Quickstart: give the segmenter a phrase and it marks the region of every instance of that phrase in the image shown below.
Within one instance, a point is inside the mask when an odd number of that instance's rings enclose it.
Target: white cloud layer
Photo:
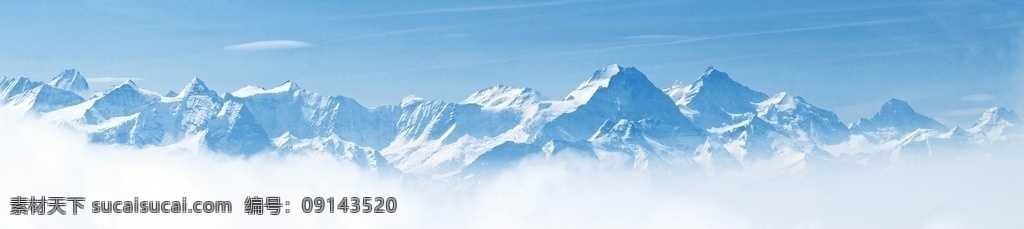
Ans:
[[[84,137],[32,120],[17,118],[9,113],[0,111],[0,159],[5,165],[0,170],[0,197],[7,198],[20,195],[83,196],[88,200],[128,200],[133,197],[154,200],[176,200],[186,195],[191,200],[231,200],[234,204],[233,214],[81,214],[77,216],[11,216],[6,202],[0,213],[0,223],[9,228],[418,228],[856,228],[1024,228],[1024,218],[1016,214],[1024,211],[1024,180],[1018,177],[1024,173],[1018,154],[1001,154],[994,150],[991,156],[979,156],[883,168],[854,169],[835,167],[811,171],[807,178],[760,180],[734,179],[730,176],[702,179],[656,178],[632,172],[606,168],[579,158],[534,159],[471,186],[460,181],[430,182],[381,177],[360,171],[327,155],[261,155],[248,158],[235,158],[184,147],[158,147],[142,149],[88,144]],[[391,214],[300,214],[301,197],[392,196],[398,198],[398,212]],[[249,216],[242,213],[244,197],[248,195],[278,195],[291,202],[291,214],[277,216]]]
[[[231,45],[223,47],[225,50],[238,51],[258,51],[269,50],[290,49],[301,48],[311,46],[312,44],[305,42],[301,41],[289,40],[270,40],[266,41],[259,41],[240,44]]]

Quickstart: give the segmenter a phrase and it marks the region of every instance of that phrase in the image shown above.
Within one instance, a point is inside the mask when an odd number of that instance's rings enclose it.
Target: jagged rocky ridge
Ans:
[[[785,174],[803,174],[811,163],[838,163],[851,162],[892,163],[922,155],[927,156],[1023,139],[1024,133],[1019,116],[1004,108],[993,108],[985,112],[976,124],[968,128],[948,127],[913,110],[909,104],[896,98],[884,103],[877,114],[848,125],[841,122],[833,112],[815,106],[802,97],[783,92],[770,95],[752,89],[730,78],[726,73],[710,67],[692,83],[679,83],[660,90],[635,68],[612,65],[599,70],[562,99],[553,100],[530,88],[498,85],[480,90],[458,103],[409,97],[399,104],[368,108],[345,96],[328,96],[308,91],[289,81],[272,88],[249,86],[227,93],[217,93],[195,77],[180,91],[161,94],[145,90],[130,80],[100,92],[93,92],[81,72],[66,69],[47,84],[22,77],[0,79],[0,103],[28,115],[35,115],[88,134],[92,142],[138,146],[162,146],[192,142],[225,154],[248,155],[268,151],[330,153],[368,169],[433,177],[466,177],[509,166],[531,156],[547,158],[560,154],[571,154],[616,166],[654,173],[681,174],[762,168]]]

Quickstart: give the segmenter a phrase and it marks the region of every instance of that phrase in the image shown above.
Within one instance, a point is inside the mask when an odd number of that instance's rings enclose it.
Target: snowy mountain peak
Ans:
[[[89,86],[84,76],[78,71],[74,69],[68,69],[63,71],[51,80],[48,85],[58,89],[61,89],[81,94],[89,91]]]
[[[133,80],[129,79],[120,84],[117,86],[125,85],[133,87],[137,87],[137,85]]]
[[[249,85],[242,88],[231,93],[235,96],[242,98],[249,97],[254,95],[265,94],[290,93],[295,91],[302,90],[297,84],[289,80],[276,87],[268,89],[261,87]]]
[[[887,113],[894,114],[901,114],[918,113],[913,110],[911,106],[905,101],[893,98],[884,103],[879,114]]]
[[[515,87],[499,84],[473,93],[459,104],[477,104],[489,108],[496,108],[519,107],[523,105],[536,103],[548,99],[538,92],[532,89],[524,87]]]
[[[619,72],[624,69],[617,64],[613,64],[606,67],[595,72],[592,77],[591,80],[606,78],[609,78],[619,73]]]
[[[139,88],[135,82],[129,79],[124,82],[113,87],[102,95],[103,96],[107,96],[107,94],[110,94],[115,91],[124,91],[141,92],[145,92],[140,88]],[[152,93],[146,93],[149,94],[154,94]]]
[[[606,120],[621,120],[634,121],[647,120],[660,123],[652,135],[656,138],[661,137],[695,136],[703,134],[703,130],[699,129],[683,116],[675,105],[671,98],[651,83],[643,73],[633,67],[623,68],[617,65],[612,65],[601,70],[597,71],[591,79],[581,84],[577,89],[570,93],[562,103],[554,107],[563,111],[560,115],[542,128],[544,137],[557,140],[574,141],[586,140],[591,137]]]
[[[893,98],[888,101],[881,107],[880,111],[873,116],[871,121],[877,124],[896,127],[904,132],[909,132],[919,128],[926,129],[932,129],[944,131],[948,130],[948,128],[931,118],[917,112],[905,101]]]
[[[982,115],[977,124],[986,124],[1000,122],[1019,123],[1022,121],[1017,114],[1005,108],[1001,107],[994,107],[986,110]]]
[[[886,102],[876,114],[869,120],[862,120],[850,126],[852,132],[867,134],[873,136],[876,140],[886,141],[895,139],[905,134],[913,132],[919,129],[934,130],[945,132],[949,130],[946,126],[931,118],[917,112],[905,101],[893,98]]]
[[[780,132],[799,140],[808,139],[817,143],[828,144],[833,144],[847,140],[850,134],[849,130],[833,112],[817,107],[809,103],[801,97],[787,92],[780,92],[762,102],[757,103],[758,108],[757,115],[766,121],[776,126]]]
[[[297,84],[292,81],[289,80],[274,88],[274,90],[279,90],[292,91],[301,89]]]
[[[714,76],[715,77],[724,76],[728,79],[728,75],[721,71],[720,71],[712,66],[708,66],[705,71],[702,77],[706,76],[710,77]]]
[[[637,69],[633,67],[622,67],[616,64],[611,65],[606,67],[595,72],[591,78],[586,82],[584,84],[604,85],[605,86],[613,80],[621,82],[622,81],[648,81],[645,75]]]
[[[81,97],[74,93],[66,90],[56,88],[46,84],[42,84],[10,98],[10,103],[22,108],[24,111],[36,113],[37,112],[47,112],[80,103],[84,101]]]
[[[400,106],[402,107],[406,107],[421,103],[425,101],[425,99],[421,97],[413,95],[409,95],[409,96],[404,97]]]
[[[719,87],[723,88],[728,87],[743,88],[750,89],[745,86],[734,80],[726,73],[718,70],[712,67],[708,67],[704,74],[698,78],[698,79],[694,84],[697,88],[704,87]]]
[[[649,84],[653,85],[642,72],[633,67],[624,68],[616,64],[613,64],[595,72],[590,79],[582,83],[563,100],[578,103],[583,103],[589,100],[598,89],[611,87],[613,85],[640,85]]]
[[[768,99],[763,103],[769,104],[780,110],[788,110],[796,108],[799,105],[805,103],[805,102],[802,98],[797,96],[793,96],[789,93],[785,92],[780,92]]]
[[[690,85],[683,87],[675,87],[666,89],[665,93],[669,94],[681,111],[693,120],[699,126],[705,128],[719,127],[735,123],[734,115],[756,112],[756,104],[769,98],[767,94],[753,90],[746,86],[735,81],[726,73],[709,66],[706,72]]]
[[[986,140],[990,141],[994,141],[1015,135],[1024,134],[1024,128],[1021,127],[1021,119],[1013,111],[1000,107],[993,107],[985,111],[979,119],[977,123],[967,130],[968,132],[980,135]]]
[[[200,95],[205,94],[205,95],[216,94],[216,93],[212,91],[206,86],[204,82],[197,77],[195,77],[177,94],[179,98],[196,95]]]
[[[13,97],[17,95],[28,91],[43,84],[39,82],[32,81],[25,77],[9,78],[5,77],[0,83],[0,102],[5,102]]]

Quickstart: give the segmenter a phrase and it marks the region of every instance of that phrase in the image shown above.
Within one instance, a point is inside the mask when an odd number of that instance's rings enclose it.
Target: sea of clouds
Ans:
[[[0,228],[391,228],[1024,228],[1024,167],[1020,148],[965,153],[959,156],[916,163],[862,167],[812,168],[805,177],[750,178],[749,174],[728,174],[699,178],[653,177],[637,172],[609,167],[569,155],[551,159],[531,158],[510,169],[481,178],[465,180],[426,180],[369,173],[327,154],[262,154],[250,157],[231,157],[198,149],[167,147],[139,148],[90,144],[85,136],[9,112],[0,112],[0,191],[0,197],[29,196],[86,196],[86,208],[76,216],[9,216],[10,204],[0,206]],[[228,200],[234,202],[232,214],[111,214],[91,213],[91,200],[177,200],[184,196],[191,200]],[[393,196],[398,199],[398,211],[384,214],[300,213],[300,199],[304,197]],[[291,202],[289,214],[253,216],[243,214],[243,200],[248,196],[279,196]]]

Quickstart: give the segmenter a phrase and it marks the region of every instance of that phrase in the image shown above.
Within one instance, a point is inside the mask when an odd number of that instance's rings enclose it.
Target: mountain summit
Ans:
[[[851,125],[851,131],[871,136],[884,141],[895,139],[919,129],[943,132],[949,131],[948,127],[931,118],[917,112],[905,101],[893,98],[886,102],[874,116],[870,119],[861,119],[857,122]]]
[[[709,66],[704,74],[691,84],[686,86],[677,85],[665,90],[685,114],[691,118],[695,124],[703,128],[719,127],[741,121],[734,119],[735,115],[747,113],[756,111],[756,103],[766,100],[769,96],[764,93],[753,90],[735,81],[726,73]]]
[[[973,126],[967,130],[968,132],[980,135],[985,139],[989,141],[999,140],[1010,135],[1012,135],[1024,133],[1024,127],[1020,126],[1023,124],[1019,116],[1014,112],[1002,107],[992,107],[994,108],[987,109]]]
[[[85,77],[78,71],[74,69],[68,69],[63,71],[51,80],[48,84],[49,85],[55,88],[70,91],[79,95],[86,98],[91,97],[91,95],[87,95],[90,91],[89,85]]]
[[[588,139],[608,120],[615,122],[620,120],[635,121],[648,120],[657,122],[666,127],[670,126],[689,135],[702,135],[703,131],[683,116],[670,98],[650,82],[644,74],[632,67],[626,68],[615,65],[611,65],[594,73],[593,77],[582,83],[562,101],[573,106],[571,110],[561,115],[545,126],[543,131],[547,137],[570,141],[579,141]]]

